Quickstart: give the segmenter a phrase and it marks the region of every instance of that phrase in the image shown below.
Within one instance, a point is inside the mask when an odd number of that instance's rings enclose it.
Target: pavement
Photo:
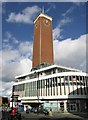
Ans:
[[[28,113],[28,114],[24,112],[20,115],[22,116],[22,120],[88,120],[88,114],[86,113],[73,113],[75,114],[71,113],[53,113],[48,115],[33,113]]]

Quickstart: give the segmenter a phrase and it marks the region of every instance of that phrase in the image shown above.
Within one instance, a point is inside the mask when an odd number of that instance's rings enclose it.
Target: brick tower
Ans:
[[[52,32],[52,18],[42,13],[40,13],[34,21],[34,37],[33,52],[33,57],[32,68],[33,68],[39,65],[40,64],[45,63],[49,64],[53,64],[54,63],[53,54],[53,47]]]

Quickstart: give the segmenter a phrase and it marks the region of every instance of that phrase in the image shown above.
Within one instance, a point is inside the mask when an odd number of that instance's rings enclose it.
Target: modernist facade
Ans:
[[[38,15],[34,22],[34,37],[33,56],[33,65],[31,70],[29,74],[27,74],[16,76],[16,81],[13,86],[13,95],[17,95],[19,100],[21,104],[28,105],[35,107],[41,106],[47,109],[54,111],[66,112],[83,111],[87,109],[88,109],[88,76],[83,72],[79,70],[66,67],[62,66],[54,65],[53,55],[53,51],[52,32],[52,18],[42,13]]]
[[[45,67],[44,63],[41,67],[43,66],[43,68],[35,70],[36,71],[31,71],[29,74],[17,76],[16,79],[17,80],[14,85],[13,87],[14,91],[14,95],[19,95],[18,99],[22,101],[20,102],[23,104],[28,104],[35,107],[37,106],[37,104],[41,105],[45,108],[48,109],[52,109],[52,111],[63,111],[67,112],[71,111],[83,111],[85,110],[87,106],[88,94],[88,87],[87,89],[88,83],[88,77],[86,77],[86,73],[84,73],[78,70],[65,67],[62,66],[52,65]]]

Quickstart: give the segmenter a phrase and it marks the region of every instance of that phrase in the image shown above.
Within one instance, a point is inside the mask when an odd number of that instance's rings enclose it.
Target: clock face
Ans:
[[[44,23],[47,27],[48,26],[50,25],[50,21],[46,19],[44,19]]]
[[[37,22],[35,25],[35,28],[37,28],[38,24],[37,26]]]

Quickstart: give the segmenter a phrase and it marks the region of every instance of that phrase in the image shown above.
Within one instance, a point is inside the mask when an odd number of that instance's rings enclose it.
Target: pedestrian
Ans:
[[[15,116],[17,111],[16,106],[15,104],[15,106],[12,110],[11,115],[12,120],[13,120]]]
[[[27,105],[26,108],[26,113],[29,113],[29,109]]]

